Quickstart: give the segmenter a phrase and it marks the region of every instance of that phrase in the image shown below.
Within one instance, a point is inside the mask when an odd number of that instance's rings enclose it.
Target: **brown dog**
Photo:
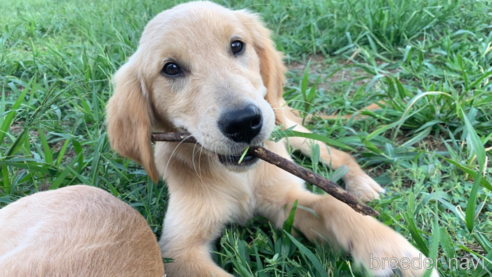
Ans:
[[[209,253],[210,243],[219,236],[224,225],[231,220],[242,224],[255,215],[265,216],[280,228],[290,210],[283,210],[297,199],[300,205],[313,209],[320,218],[298,208],[294,225],[311,240],[323,242],[324,238],[350,252],[356,261],[365,264],[377,276],[387,276],[393,272],[387,263],[377,268],[371,268],[371,258],[401,259],[418,257],[420,252],[396,232],[372,218],[360,215],[343,203],[328,195],[315,195],[306,190],[302,180],[276,167],[248,155],[240,165],[239,156],[248,145],[261,145],[290,160],[285,141],[277,143],[268,140],[275,125],[280,124],[304,132],[309,132],[291,111],[281,96],[285,70],[280,53],[275,50],[269,32],[255,15],[243,10],[232,11],[210,2],[189,2],[163,12],[150,21],[142,35],[139,47],[126,64],[119,69],[115,76],[116,90],[107,107],[108,132],[112,147],[120,153],[141,163],[155,182],[162,175],[169,189],[170,200],[160,244],[163,256],[175,259],[165,267],[170,276],[231,276],[213,262]],[[335,168],[345,165],[350,169],[344,178],[347,189],[364,200],[376,199],[382,188],[364,172],[351,156],[318,142],[307,141],[301,138],[288,138],[289,144],[309,155],[310,143],[318,143],[323,162]],[[150,136],[153,129],[160,131],[188,131],[198,140],[199,145],[171,143],[157,143],[153,154]],[[402,276],[420,276],[426,270],[401,266]]]
[[[109,277],[119,276],[126,277],[140,276],[157,277],[164,277],[164,270],[157,240],[143,217],[127,204],[101,189],[82,185],[78,185],[34,194],[21,199],[5,207],[0,210],[0,276],[25,277],[41,276],[60,277],[64,276]]]

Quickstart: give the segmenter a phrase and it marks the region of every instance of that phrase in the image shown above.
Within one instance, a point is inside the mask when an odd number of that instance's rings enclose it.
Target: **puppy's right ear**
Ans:
[[[119,69],[114,76],[115,92],[109,101],[106,107],[107,119],[107,130],[111,146],[115,150],[120,154],[134,160],[142,165],[152,180],[156,183],[158,182],[158,173],[155,164],[151,142],[151,137],[152,125],[149,107],[150,107],[149,99],[150,97],[144,83],[140,78],[131,60]]]

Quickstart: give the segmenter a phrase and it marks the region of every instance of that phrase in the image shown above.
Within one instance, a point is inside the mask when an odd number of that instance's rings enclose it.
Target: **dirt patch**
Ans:
[[[9,128],[9,130],[12,134],[16,136],[20,134],[24,128],[25,121],[16,121],[14,122],[13,122]],[[32,141],[36,139],[39,135],[38,131],[36,130],[30,130],[29,133],[29,137],[31,140]]]
[[[421,141],[425,144],[426,148],[432,151],[447,151],[447,148],[443,142],[442,139],[436,138],[432,135],[430,135],[426,137]]]
[[[297,62],[292,62],[287,65],[288,70],[301,78],[304,74],[308,60],[311,60],[309,68],[310,75],[319,75],[321,80],[317,87],[328,91],[333,84],[342,82],[347,83],[352,82],[354,86],[359,87],[369,82],[373,77],[359,67],[354,66],[354,64],[348,60],[327,58],[321,55],[312,55],[307,57],[305,63]]]
[[[323,55],[311,55],[306,58],[306,63],[303,63],[294,61],[287,65],[288,69],[290,70],[304,72],[307,62],[307,61],[311,60],[310,67],[310,72],[318,73],[318,74],[325,70],[324,69],[320,70],[320,67],[326,67],[326,65],[328,61]]]
[[[432,133],[430,134],[417,143],[412,146],[421,149],[426,149],[430,151],[447,151],[447,149],[440,136],[436,138]],[[397,136],[395,142],[400,145],[403,144],[410,139],[407,135],[407,131],[403,131],[402,130],[403,134]],[[390,135],[386,136],[388,139],[392,139]]]
[[[13,122],[10,127],[9,129],[12,134],[17,135],[22,131],[24,127],[23,126],[23,122]]]
[[[355,52],[350,59],[342,57],[326,57],[322,55],[311,55],[306,57],[303,62],[293,61],[286,65],[289,71],[297,76],[302,77],[309,59],[310,63],[309,71],[311,75],[321,75],[321,81],[317,87],[327,90],[334,84],[344,83],[352,86],[358,88],[370,82],[376,74],[367,72],[362,67],[362,65],[366,66],[368,71],[376,71],[380,74],[391,76],[396,76],[399,80],[398,76],[401,69],[397,67],[395,63],[380,60],[376,60],[374,66],[372,66],[358,56],[360,52]],[[400,82],[405,83],[401,79]]]
[[[48,189],[52,186],[51,185],[50,183],[45,183],[40,186],[38,186],[38,190],[41,191],[45,191],[50,190]]]

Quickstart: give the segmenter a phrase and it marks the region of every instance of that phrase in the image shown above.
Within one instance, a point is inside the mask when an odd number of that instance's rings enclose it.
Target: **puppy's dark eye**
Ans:
[[[236,40],[231,43],[231,50],[234,55],[238,54],[242,52],[244,48],[244,43],[242,41]]]
[[[169,76],[174,76],[178,75],[181,71],[180,67],[175,63],[170,62],[165,64],[162,70],[162,73]]]

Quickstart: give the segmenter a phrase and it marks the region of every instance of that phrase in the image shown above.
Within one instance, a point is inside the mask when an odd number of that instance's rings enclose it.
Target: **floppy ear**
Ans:
[[[139,77],[131,61],[119,68],[114,77],[115,92],[106,106],[108,134],[111,146],[115,150],[120,154],[136,161],[141,164],[154,182],[157,183],[159,176],[155,165],[151,140],[152,125],[149,107],[149,96],[146,90],[145,85]]]
[[[282,61],[283,54],[275,49],[274,43],[270,36],[271,32],[264,25],[258,15],[251,13],[246,10],[241,10],[236,12],[238,17],[244,25],[252,34],[254,38],[254,47],[260,61],[260,73],[262,77],[263,83],[267,89],[267,93],[265,98],[273,108],[275,113],[277,122],[283,124],[282,120],[286,117],[282,114],[286,111],[280,107],[288,108],[283,97],[283,86],[285,79],[286,68]]]

